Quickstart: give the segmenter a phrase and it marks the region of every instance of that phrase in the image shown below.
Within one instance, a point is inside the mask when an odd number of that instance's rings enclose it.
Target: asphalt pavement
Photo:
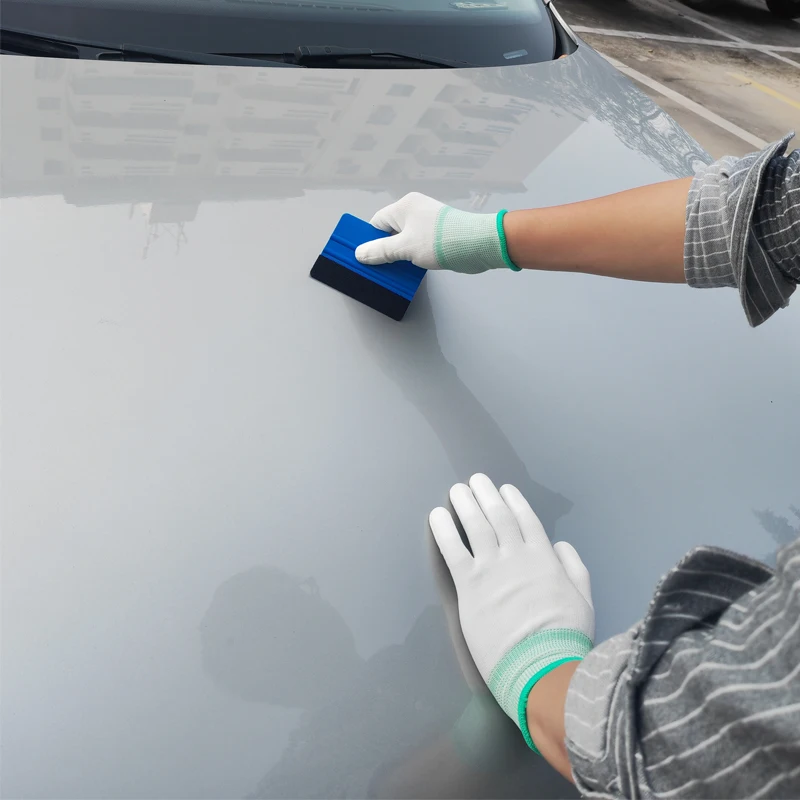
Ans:
[[[554,0],[557,8],[576,33],[607,58],[691,133],[713,157],[746,154],[794,129],[800,134],[800,22],[776,18],[769,12],[763,0],[730,0],[714,14],[697,11],[677,0]]]

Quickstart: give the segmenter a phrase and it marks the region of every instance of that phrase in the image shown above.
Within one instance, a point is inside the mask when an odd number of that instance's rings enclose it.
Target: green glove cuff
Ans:
[[[530,635],[510,650],[493,669],[489,681],[489,688],[505,712],[518,724],[528,746],[535,752],[539,753],[531,737],[527,724],[527,703],[529,694],[533,687],[543,676],[564,663],[583,659],[593,647],[591,640],[582,632],[571,629],[552,629]]]
[[[509,257],[503,225],[503,218],[507,212],[504,210],[495,215],[464,212],[445,205],[440,211],[436,223],[434,245],[435,256],[441,268],[465,274],[476,274],[492,269],[507,267],[518,272],[519,270]]]
[[[511,259],[508,252],[507,241],[504,229],[504,218],[508,211],[504,209],[499,211],[496,217],[496,224],[498,236],[499,237],[504,261],[505,265],[514,271],[521,271],[521,268],[515,265]]]

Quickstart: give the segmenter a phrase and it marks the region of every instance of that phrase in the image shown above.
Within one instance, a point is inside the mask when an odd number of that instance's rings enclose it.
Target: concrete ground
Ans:
[[[794,129],[800,137],[800,21],[781,20],[770,14],[762,0],[731,0],[714,14],[698,12],[676,0],[554,0],[556,7],[576,33],[614,63],[700,142],[713,157],[746,154]]]

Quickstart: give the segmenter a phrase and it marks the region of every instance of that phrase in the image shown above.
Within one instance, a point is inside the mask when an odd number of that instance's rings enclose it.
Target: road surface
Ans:
[[[759,148],[793,129],[800,133],[800,21],[780,20],[770,14],[762,0],[734,0],[713,15],[696,11],[675,0],[555,0],[556,6],[578,35],[607,57],[688,130],[714,157],[730,154],[741,155]]]

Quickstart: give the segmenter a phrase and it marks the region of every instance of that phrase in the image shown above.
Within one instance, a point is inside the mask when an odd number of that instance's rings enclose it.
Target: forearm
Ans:
[[[585,273],[633,280],[688,284],[694,288],[737,287],[749,322],[756,326],[787,304],[800,279],[800,257],[796,246],[800,235],[800,149],[784,156],[791,135],[761,151],[740,158],[728,157],[698,169],[694,177],[662,182],[578,203],[510,212],[474,213],[455,209],[429,197],[413,192],[377,212],[371,222],[377,229],[394,234],[359,245],[355,256],[362,264],[374,266],[408,260],[421,268],[477,275],[488,270],[529,269]]]
[[[692,179],[686,178],[651,185],[583,202],[546,208],[508,212],[503,221],[509,257],[520,268],[586,273],[635,280],[679,283],[685,281],[683,264],[687,197]]]
[[[568,780],[572,780],[571,770],[565,742],[565,725],[564,716],[566,697],[570,682],[580,662],[573,661],[556,668],[538,681],[531,690],[528,699],[526,712],[528,727],[532,739],[543,757],[560,773]]]

